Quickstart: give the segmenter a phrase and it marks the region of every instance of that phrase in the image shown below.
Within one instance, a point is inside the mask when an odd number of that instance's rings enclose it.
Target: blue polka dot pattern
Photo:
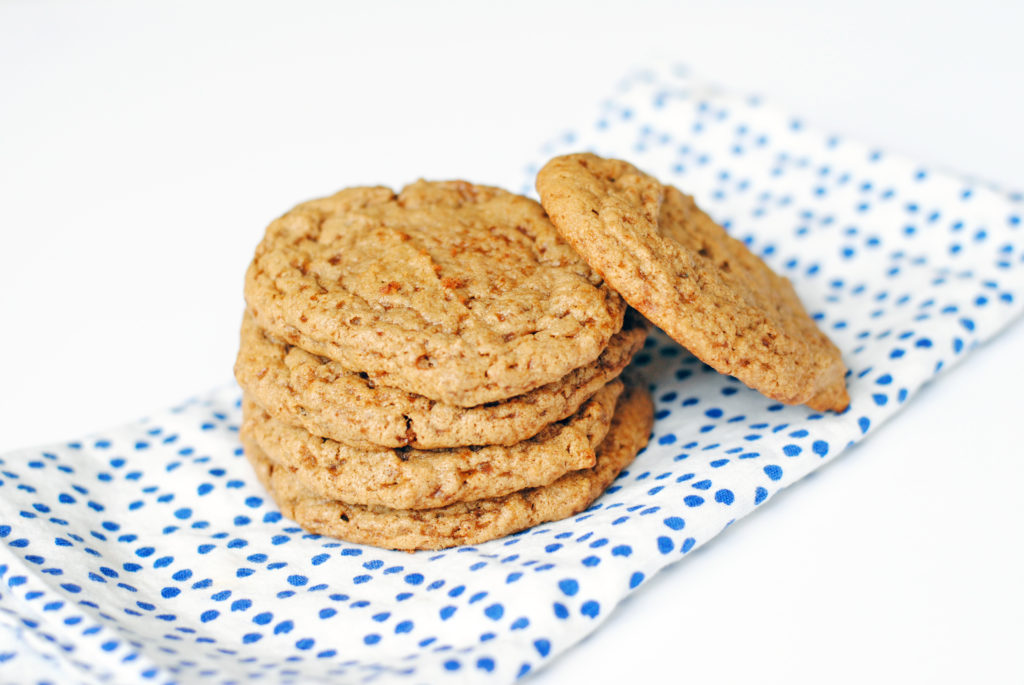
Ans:
[[[661,334],[653,334],[635,364],[651,383],[658,412],[651,443],[596,504],[577,516],[474,547],[410,554],[359,546],[306,533],[281,515],[253,477],[238,445],[239,393],[228,387],[137,423],[69,443],[0,456],[0,670],[19,681],[207,682],[343,680],[389,682],[507,682],[536,670],[597,627],[623,598],[668,564],[678,560],[882,424],[927,380],[951,365],[1019,314],[1024,297],[1024,264],[1020,199],[821,132],[754,99],[721,95],[669,67],[634,74],[594,117],[546,146],[542,157],[583,149],[626,159],[695,195],[702,206],[795,285],[813,316],[844,351],[852,404],[842,416],[783,406],[713,372]],[[524,190],[531,190],[536,164],[527,167]]]

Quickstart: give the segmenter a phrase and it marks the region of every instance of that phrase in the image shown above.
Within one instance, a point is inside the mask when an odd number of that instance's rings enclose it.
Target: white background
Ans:
[[[588,114],[626,69],[660,55],[686,62],[697,74],[742,91],[756,91],[815,125],[1016,189],[1024,188],[1024,11],[1020,3],[858,3],[847,10],[816,2],[694,4],[641,2],[382,3],[26,2],[0,5],[0,450],[72,437],[139,416],[231,380],[244,269],[266,223],[298,201],[349,186],[455,176],[518,189],[541,141]],[[904,412],[862,445],[777,498],[681,563],[660,574],[615,612],[600,631],[532,678],[535,683],[593,682],[796,683],[1024,682],[1024,459],[1020,391],[1024,376],[1024,325],[1020,322],[921,393]]]

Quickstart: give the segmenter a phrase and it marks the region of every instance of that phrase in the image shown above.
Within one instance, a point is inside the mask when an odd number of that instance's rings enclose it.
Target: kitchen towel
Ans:
[[[780,405],[709,369],[658,332],[633,364],[652,386],[658,414],[650,444],[598,502],[578,516],[474,547],[409,555],[308,535],[280,514],[243,459],[238,437],[240,390],[224,387],[149,418],[70,442],[0,456],[0,680],[14,682],[508,682],[537,669],[599,627],[619,602],[665,566],[681,560],[732,523],[865,437],[912,399],[916,390],[1020,315],[1024,291],[1024,248],[1021,197],[821,132],[755,98],[721,92],[668,65],[632,73],[593,115],[547,144],[525,172],[522,191],[530,193],[537,168],[552,155],[583,150],[622,158],[695,196],[702,207],[793,283],[813,316],[844,352],[852,404],[842,415]]]

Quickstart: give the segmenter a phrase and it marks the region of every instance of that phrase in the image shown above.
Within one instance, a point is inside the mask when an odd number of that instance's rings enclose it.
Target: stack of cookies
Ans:
[[[653,421],[652,401],[644,388],[618,378],[643,342],[649,319],[705,363],[778,401],[840,412],[847,407],[846,368],[839,351],[809,317],[792,287],[695,206],[691,198],[622,161],[579,154],[552,159],[537,176],[541,204],[501,190],[458,181],[414,183],[396,194],[384,187],[353,188],[300,205],[271,224],[246,275],[246,302],[236,376],[244,391],[242,442],[258,475],[286,515],[313,532],[395,549],[433,549],[481,542],[581,511],[594,501],[646,443]]]
[[[537,202],[501,190],[460,182],[420,182],[395,194],[387,188],[355,188],[300,205],[271,224],[246,275],[246,302],[236,376],[244,391],[242,438],[247,456],[285,514],[313,532],[396,549],[432,549],[484,541],[586,509],[646,443],[652,423],[652,404],[645,390],[618,378],[647,335],[647,326],[560,236]]]

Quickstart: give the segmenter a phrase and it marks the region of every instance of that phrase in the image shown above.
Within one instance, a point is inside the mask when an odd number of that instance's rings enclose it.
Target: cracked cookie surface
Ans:
[[[572,471],[593,467],[595,460],[595,449],[607,433],[623,383],[616,379],[601,389],[571,417],[548,426],[531,439],[509,446],[482,446],[429,450],[380,448],[373,450],[354,449],[332,440],[321,438],[275,419],[248,398],[243,403],[242,436],[259,446],[263,453],[310,491],[327,498],[353,503],[403,509],[435,508],[454,503],[501,496],[521,489],[546,485]]]
[[[300,204],[270,224],[246,273],[245,298],[257,324],[278,339],[339,363],[351,371],[367,373],[374,381],[454,405],[473,406],[518,395],[560,379],[574,369],[594,362],[622,324],[625,304],[559,235],[537,202],[499,189],[459,181],[437,182],[418,181],[396,194],[384,187],[349,188],[332,196]]]
[[[274,417],[316,435],[364,449],[379,447],[411,447],[426,449],[474,445],[512,445],[535,435],[545,427],[572,414],[590,397],[619,374],[642,345],[648,330],[648,323],[634,311],[626,315],[623,329],[614,335],[595,362],[573,370],[563,378],[507,400],[466,408],[441,402],[374,382],[367,375],[347,371],[340,364],[275,339],[260,329],[248,313],[244,315],[235,375],[243,390]]]
[[[653,404],[648,391],[639,387],[628,387],[619,400],[608,433],[597,449],[596,464],[591,468],[572,472],[546,486],[517,491],[502,497],[455,504],[435,509],[409,510],[348,504],[314,495],[289,471],[276,466],[256,445],[247,445],[246,454],[261,482],[276,501],[283,514],[311,532],[335,537],[357,543],[402,550],[432,550],[467,544],[476,544],[501,537],[547,521],[562,519],[583,511],[599,496],[647,443],[653,423]]]
[[[809,317],[788,279],[778,275],[695,205],[692,198],[620,160],[604,159],[591,154],[576,154],[553,158],[538,172],[537,187],[543,206],[562,235],[632,306],[709,366],[737,378],[768,397],[790,404],[805,404],[816,410],[844,410],[850,401],[845,386],[846,369],[838,349]]]

